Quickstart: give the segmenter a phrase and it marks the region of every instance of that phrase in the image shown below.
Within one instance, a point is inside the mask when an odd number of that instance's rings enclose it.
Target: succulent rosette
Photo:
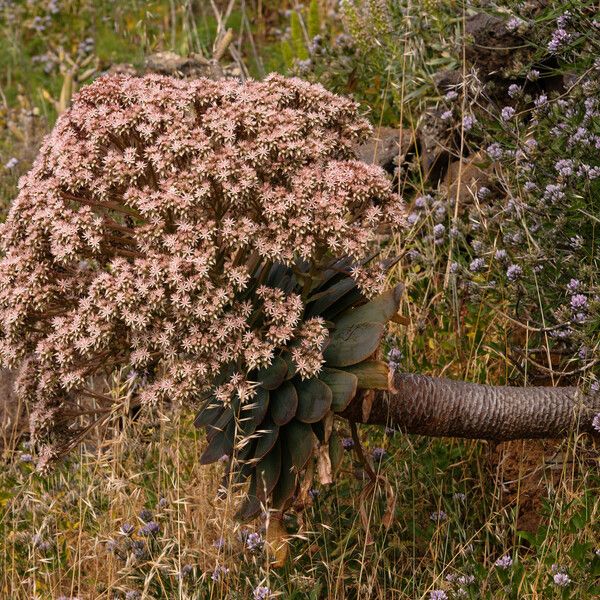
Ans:
[[[357,390],[356,376],[345,370],[375,353],[383,331],[383,321],[351,311],[384,288],[385,268],[375,257],[381,234],[403,225],[404,207],[381,168],[355,160],[354,149],[371,131],[354,102],[302,81],[273,75],[262,81],[183,81],[168,77],[107,75],[81,90],[44,142],[32,169],[22,180],[1,235],[0,290],[0,358],[3,365],[20,370],[16,392],[29,407],[32,436],[38,447],[38,465],[42,470],[73,447],[95,425],[109,419],[123,403],[110,385],[117,375],[132,383],[134,403],[201,409],[196,424],[208,426],[209,443],[202,462],[235,455],[240,477],[251,473],[259,496],[287,500],[297,476],[316,447],[312,438],[331,444],[334,463],[337,445],[331,436],[329,414],[341,410]]]

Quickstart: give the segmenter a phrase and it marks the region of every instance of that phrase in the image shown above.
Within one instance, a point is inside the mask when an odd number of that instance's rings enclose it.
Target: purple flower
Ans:
[[[214,582],[219,581],[223,578],[229,573],[230,569],[226,567],[221,565],[217,565],[214,570],[211,576],[211,578]]]
[[[432,196],[428,194],[428,195],[418,197],[415,201],[415,208],[422,209],[427,207],[433,200]]]
[[[564,29],[567,25],[571,18],[571,12],[567,10],[561,15],[557,18],[556,23],[559,28]]]
[[[587,309],[588,298],[582,294],[574,294],[571,298],[570,304],[572,309],[575,311]]]
[[[520,86],[516,84],[511,84],[508,89],[508,95],[512,98],[514,98],[520,94],[521,90]]]
[[[505,106],[502,110],[501,112],[501,116],[504,121],[507,121],[511,119],[515,116],[516,112],[516,111],[513,107],[509,106]]]
[[[456,91],[452,90],[451,90],[447,92],[444,97],[446,101],[452,101],[458,98],[458,94]]]
[[[523,22],[522,20],[517,17],[512,17],[506,22],[505,26],[508,32],[515,32],[519,29]]]
[[[478,190],[477,195],[480,200],[482,200],[486,198],[491,194],[491,190],[488,188],[484,186],[483,186]]]
[[[506,274],[509,281],[516,281],[522,276],[523,272],[522,268],[518,265],[512,263],[507,269]]]
[[[464,131],[470,131],[476,123],[477,122],[476,118],[472,115],[464,115],[462,123]]]
[[[560,159],[555,164],[555,168],[559,175],[563,177],[567,177],[573,174],[574,167],[572,159]]]
[[[125,600],[137,600],[141,597],[139,592],[134,590],[131,590],[127,592],[125,596]]]
[[[562,186],[553,184],[548,184],[545,189],[544,198],[552,202],[559,202],[565,198],[565,194],[562,190]]]
[[[570,43],[572,36],[567,31],[562,28],[558,28],[552,33],[552,37],[550,41],[547,46],[548,51],[552,53],[556,53],[566,45]]]
[[[448,600],[448,598],[447,593],[442,590],[435,590],[431,591],[429,596],[429,600]]]
[[[567,291],[571,294],[575,293],[580,287],[581,283],[580,280],[577,279],[573,277],[567,285]]]
[[[260,534],[256,532],[252,532],[247,536],[246,543],[247,548],[252,551],[258,551],[263,548],[264,542]]]
[[[483,270],[485,266],[485,261],[483,258],[479,257],[477,258],[476,258],[471,262],[469,267],[470,271],[475,273]]]
[[[140,530],[140,534],[145,536],[149,536],[157,534],[159,532],[160,528],[159,524],[154,521],[148,521]]]
[[[569,585],[571,581],[569,575],[563,572],[559,572],[553,575],[554,584],[559,587],[565,587]]]
[[[352,438],[342,438],[342,445],[345,450],[351,450],[354,446],[354,442]]]
[[[496,142],[495,142],[488,146],[486,150],[488,154],[493,160],[497,160],[501,159],[503,155],[503,151],[501,145]]]
[[[462,502],[465,502],[466,500],[466,495],[463,493],[461,492],[457,492],[453,494],[453,498]]]
[[[21,454],[19,459],[21,463],[29,463],[33,462],[33,458],[31,454],[26,453],[22,453],[24,454]]]
[[[506,554],[500,558],[495,561],[494,565],[498,568],[506,570],[512,566],[513,562],[512,557],[511,559],[510,555]]]
[[[128,523],[124,523],[121,527],[120,530],[123,535],[127,535],[128,536],[132,534],[134,530],[135,529],[133,525]]]
[[[139,560],[143,560],[147,558],[148,554],[146,545],[144,541],[139,540],[135,540],[132,544],[133,554],[135,558]]]
[[[413,212],[409,214],[407,218],[407,221],[409,225],[413,225],[419,220],[419,216],[417,213]]]
[[[450,110],[446,110],[448,111],[444,111],[441,115],[441,119],[445,121],[451,120],[453,115],[452,111]]]
[[[151,511],[147,509],[143,509],[139,514],[139,518],[144,522],[147,523],[153,520],[153,515]]]
[[[600,432],[600,413],[597,413],[594,417],[592,421],[592,426],[599,434]]]
[[[225,539],[222,537],[220,537],[214,541],[212,545],[217,549],[219,549],[219,550],[223,548],[225,544]]]
[[[19,161],[16,157],[11,157],[4,166],[6,167],[4,168],[8,170],[12,169],[17,166],[17,165]]]
[[[534,105],[539,108],[540,107],[544,106],[548,101],[548,97],[544,94],[543,94],[539,96],[534,100]]]
[[[441,522],[445,521],[447,518],[447,514],[442,510],[438,511],[435,511],[430,514],[430,520],[438,523]]]
[[[435,238],[439,238],[443,237],[445,233],[445,229],[446,229],[444,225],[440,223],[439,223],[435,225],[433,229],[433,233]]]
[[[535,81],[539,79],[540,75],[540,74],[539,70],[533,69],[531,69],[527,75],[527,79],[530,81]]]
[[[508,256],[507,251],[504,249],[497,249],[495,253],[495,259],[500,262],[507,260]]]
[[[391,348],[387,355],[388,361],[400,362],[403,358],[402,350],[401,352],[398,348],[393,347],[395,348]]]
[[[271,590],[267,587],[263,586],[259,586],[254,589],[253,596],[254,600],[268,600],[271,596]]]
[[[386,455],[386,451],[382,448],[381,447],[377,447],[372,450],[372,456],[374,461],[377,462],[381,462]]]

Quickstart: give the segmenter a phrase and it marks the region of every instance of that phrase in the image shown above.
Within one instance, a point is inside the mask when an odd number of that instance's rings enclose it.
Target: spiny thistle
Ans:
[[[241,451],[243,472],[261,478],[261,501],[271,494],[285,465],[296,468],[279,496],[292,497],[297,475],[313,452],[313,429],[350,400],[356,389],[356,377],[325,369],[323,365],[345,367],[360,362],[375,352],[383,331],[382,319],[347,316],[341,338],[332,322],[382,288],[385,270],[368,258],[382,229],[403,225],[403,206],[381,169],[354,160],[353,146],[370,133],[369,124],[357,114],[357,104],[302,81],[273,75],[261,82],[182,81],[160,76],[104,76],[81,91],[45,141],[31,172],[20,181],[20,190],[1,233],[0,294],[0,359],[5,366],[21,368],[16,392],[30,407],[32,438],[41,448],[38,466],[43,469],[74,446],[90,427],[113,412],[115,399],[98,385],[101,377],[124,372],[139,381],[135,395],[142,406],[166,401],[189,408],[201,407],[197,424],[210,425],[204,463]],[[278,441],[278,428],[285,426],[289,452]],[[329,442],[331,427],[320,429],[321,443]]]

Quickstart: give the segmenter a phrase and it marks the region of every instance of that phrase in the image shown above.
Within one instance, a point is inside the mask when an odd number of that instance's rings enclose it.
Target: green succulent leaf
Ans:
[[[210,441],[218,431],[222,431],[238,412],[240,403],[238,398],[236,398],[232,401],[230,406],[225,407],[223,411],[214,422],[206,425],[207,439]]]
[[[322,419],[331,408],[332,400],[332,391],[327,385],[318,379],[312,378],[313,379],[302,380],[298,379],[293,382],[295,386],[298,394],[298,407],[296,413],[296,419],[305,423],[314,423]]]
[[[280,476],[281,468],[281,446],[278,439],[275,444],[268,454],[256,465],[256,475],[257,481],[256,490],[256,494],[258,498],[264,501],[269,497],[278,481]]]
[[[356,394],[358,383],[358,378],[354,374],[335,369],[325,368],[319,375],[319,379],[325,383],[332,391],[332,400],[331,409],[335,412],[342,412],[349,404]]]
[[[298,403],[298,396],[295,386],[290,382],[284,382],[282,385],[271,393],[270,414],[274,423],[278,425],[284,425],[290,421],[296,414]]]
[[[254,455],[254,459],[261,459],[273,448],[279,436],[279,426],[272,422],[268,416],[258,429],[257,434],[259,434]]]
[[[387,323],[398,311],[400,301],[404,288],[403,284],[399,284],[374,299],[358,307],[352,309],[344,313],[340,318],[336,319],[336,327],[342,329],[363,323]]]
[[[297,481],[297,474],[292,457],[292,451],[283,444],[281,445],[281,471],[279,480],[273,491],[272,498],[273,507],[280,510],[284,509],[287,503],[293,495],[296,489]]]
[[[379,347],[385,328],[384,323],[361,323],[346,328],[340,329],[336,328],[331,335],[330,342],[324,353],[324,357],[328,367],[344,367],[354,365],[365,360],[374,354]]]
[[[279,357],[275,357],[272,363],[268,368],[258,371],[256,377],[257,381],[261,382],[262,387],[267,390],[275,390],[284,380],[288,373],[288,367],[286,361]]]
[[[247,494],[240,509],[236,515],[236,519],[243,521],[249,521],[258,515],[261,510],[261,503],[256,493],[257,487],[257,476],[255,471],[252,476]]]
[[[240,428],[242,433],[247,436],[252,435],[263,420],[267,412],[269,405],[269,392],[263,388],[256,388],[256,394],[249,404],[243,406],[240,412]]]
[[[224,410],[223,404],[217,400],[214,396],[207,399],[203,406],[198,413],[194,421],[194,427],[199,428],[205,426],[216,421]]]
[[[293,465],[297,472],[301,471],[305,466],[312,454],[314,443],[314,435],[311,426],[294,419],[282,429],[280,436],[282,447],[286,448],[291,452]]]
[[[313,316],[320,315],[326,310],[340,301],[341,298],[356,288],[356,282],[349,277],[345,278],[326,289],[317,293],[311,298],[312,302],[307,309],[307,316],[311,317]]]
[[[231,419],[225,429],[217,432],[211,440],[200,458],[200,463],[204,465],[218,461],[223,455],[231,455],[233,448],[235,436],[235,421]]]

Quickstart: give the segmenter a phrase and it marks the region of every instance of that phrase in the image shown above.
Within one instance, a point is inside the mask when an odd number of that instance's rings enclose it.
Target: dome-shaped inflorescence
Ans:
[[[142,404],[165,400],[189,406],[200,406],[209,395],[221,408],[250,402],[258,395],[253,373],[279,362],[285,349],[293,371],[304,381],[321,371],[329,324],[318,310],[305,310],[318,288],[339,283],[340,274],[330,275],[334,259],[345,258],[343,272],[365,292],[373,292],[383,280],[381,272],[365,261],[381,228],[400,225],[404,210],[381,169],[354,160],[353,146],[370,132],[355,103],[300,80],[271,76],[261,82],[180,80],[159,76],[104,76],[82,90],[47,138],[31,171],[20,182],[20,190],[0,234],[4,257],[0,264],[0,357],[3,365],[21,368],[17,392],[29,405],[33,438],[42,445],[41,467],[70,448],[89,426],[111,410],[112,396],[99,388],[100,375],[125,374],[138,382],[137,397]]]

